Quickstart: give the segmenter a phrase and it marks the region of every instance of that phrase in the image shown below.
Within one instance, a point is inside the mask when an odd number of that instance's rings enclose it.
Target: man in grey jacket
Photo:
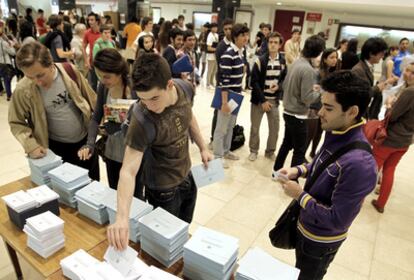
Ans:
[[[310,104],[317,102],[320,98],[320,92],[314,90],[314,84],[316,84],[317,73],[313,67],[312,61],[321,54],[325,47],[325,41],[319,36],[315,35],[308,38],[305,42],[301,57],[292,64],[288,71],[283,87],[284,89],[283,103],[284,107],[283,117],[285,122],[285,130],[284,139],[276,158],[273,170],[278,170],[282,168],[290,150],[293,149],[293,154],[291,166],[301,165],[305,159],[306,148],[307,130],[306,120]]]

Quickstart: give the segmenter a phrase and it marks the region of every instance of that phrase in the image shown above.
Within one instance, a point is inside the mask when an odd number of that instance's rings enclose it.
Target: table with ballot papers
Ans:
[[[185,222],[163,209],[159,207],[150,213],[139,219],[139,226],[141,233],[141,249],[143,250],[157,260],[166,267],[170,267],[182,258],[184,244],[188,241],[189,235],[189,224]]]
[[[153,206],[148,203],[141,200],[137,198],[133,197],[131,203],[130,211],[129,216],[129,240],[136,243],[139,242],[141,233],[138,225],[139,223],[139,219],[149,213],[153,210]],[[106,196],[104,200],[104,204],[108,213],[109,221],[110,225],[111,224],[115,223],[116,219],[117,207],[117,192],[109,192],[107,196]]]
[[[72,164],[66,162],[58,167],[49,171],[48,174],[51,180],[51,185],[52,189],[58,193],[60,197],[59,201],[64,204],[70,207],[75,208],[77,207],[77,201],[75,197],[75,193],[80,189],[84,187],[89,184],[91,180],[88,175],[88,170]]]
[[[236,273],[235,280],[261,280],[274,279],[277,275],[277,279],[290,280],[294,280],[298,279],[299,273],[299,269],[286,264],[274,258],[270,255],[261,249],[256,247],[249,250],[239,261],[239,266]]]
[[[32,217],[27,219],[23,230],[27,235],[27,246],[44,258],[47,258],[64,247],[65,241],[65,237],[63,233],[64,221],[60,218],[51,212],[48,211],[41,214]]]
[[[59,216],[59,206],[58,201],[59,195],[48,187],[47,185],[43,185],[38,187],[33,188],[26,191],[22,190],[12,193],[2,197],[3,201],[5,201],[10,219],[16,226],[22,229],[26,222],[26,219],[49,210]]]
[[[190,279],[205,280],[225,280],[230,279],[234,272],[236,267],[239,247],[239,240],[233,237],[204,227],[200,227],[195,232],[190,239],[184,246],[184,253],[183,257],[184,261],[184,275]]]
[[[46,184],[50,186],[50,178],[47,172],[63,164],[63,162],[61,157],[57,155],[51,150],[47,149],[46,155],[42,158],[36,159],[28,158],[29,165],[31,173],[31,179],[35,184],[40,185]]]
[[[123,251],[116,251],[113,247],[109,246],[106,251],[102,262],[95,258],[85,251],[81,249],[60,261],[63,275],[73,280],[81,280],[86,279],[103,280],[107,279],[128,280],[142,279],[151,280],[178,280],[179,278],[154,266],[149,266],[138,257],[138,252],[130,247]]]
[[[105,200],[107,196],[114,197],[117,195],[116,190],[112,189],[97,181],[92,181],[90,184],[82,188],[75,193],[75,197],[77,201],[77,206],[79,213],[87,217],[92,220],[101,225],[106,224],[109,220],[108,216],[108,212],[105,205]]]

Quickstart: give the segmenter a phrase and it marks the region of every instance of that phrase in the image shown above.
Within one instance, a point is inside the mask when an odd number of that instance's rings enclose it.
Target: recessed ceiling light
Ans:
[[[282,4],[282,2],[277,2],[277,4],[275,5],[281,6]]]

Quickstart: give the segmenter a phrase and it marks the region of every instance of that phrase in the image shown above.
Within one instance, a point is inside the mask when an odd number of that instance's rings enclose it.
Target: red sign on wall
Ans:
[[[322,14],[320,13],[307,13],[306,16],[306,20],[309,21],[320,22],[322,18]]]

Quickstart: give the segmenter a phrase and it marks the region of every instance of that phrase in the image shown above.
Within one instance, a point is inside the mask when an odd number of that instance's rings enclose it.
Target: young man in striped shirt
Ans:
[[[236,115],[231,114],[231,110],[228,101],[228,92],[231,91],[240,94],[242,93],[242,81],[244,73],[243,47],[248,43],[249,30],[247,26],[240,24],[235,24],[232,29],[232,42],[230,46],[227,50],[221,57],[219,62],[220,66],[220,70],[219,85],[222,90],[222,107],[218,113],[217,124],[214,134],[213,147],[214,154],[216,158],[223,158],[229,160],[237,160],[240,158],[230,151],[233,129],[233,128],[236,123]],[[227,163],[223,162],[225,168],[229,167]]]
[[[274,160],[274,154],[278,137],[279,123],[279,112],[278,108],[280,99],[282,94],[282,84],[287,72],[286,64],[284,56],[279,53],[279,49],[283,42],[282,36],[277,32],[273,32],[268,37],[268,49],[269,53],[264,54],[257,59],[253,67],[251,84],[253,88],[251,98],[251,124],[249,145],[250,151],[249,160],[254,162],[257,158],[260,142],[259,134],[261,121],[266,112],[268,122],[269,132],[265,154],[265,157]]]

